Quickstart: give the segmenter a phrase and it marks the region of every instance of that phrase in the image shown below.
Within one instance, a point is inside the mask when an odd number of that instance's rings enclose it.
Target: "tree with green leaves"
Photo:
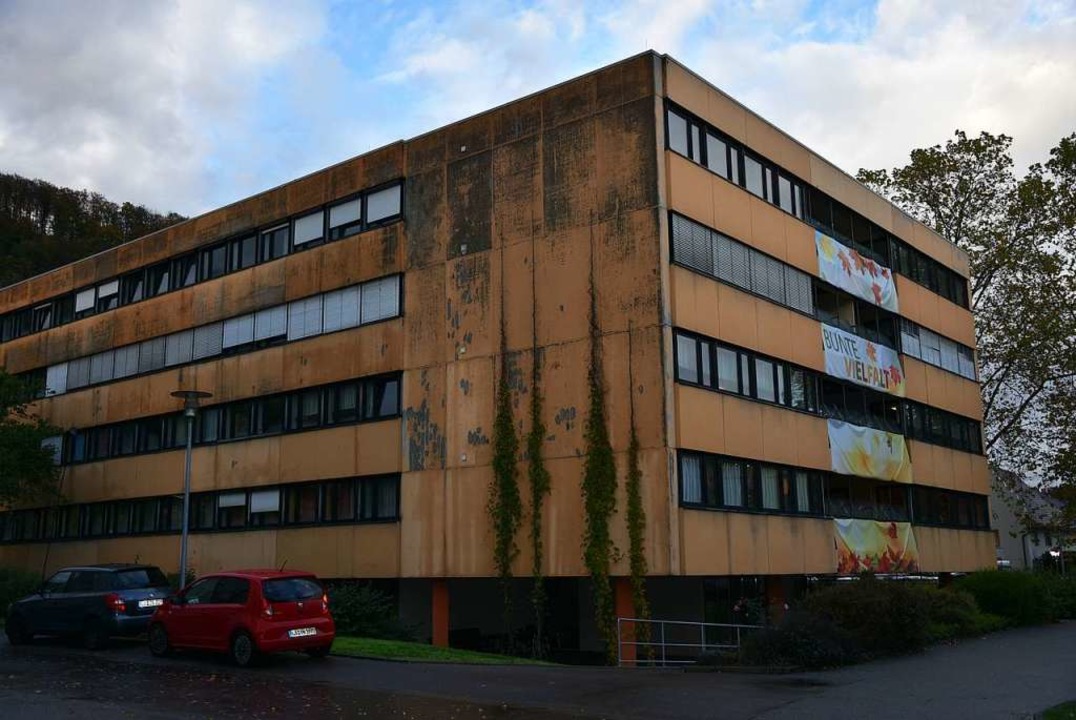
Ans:
[[[983,133],[974,138],[959,130],[946,144],[913,150],[908,164],[890,171],[861,169],[856,177],[969,254],[971,272],[970,302],[975,319],[984,412],[984,446],[994,467],[1039,479],[1047,486],[1071,489],[1076,483],[1076,133],[1061,140],[1044,163],[1035,163],[1020,177],[1013,167],[1010,136]]]
[[[59,430],[34,415],[30,408],[34,390],[18,378],[0,371],[0,507],[12,507],[20,504],[54,500],[57,496],[59,475],[52,448],[42,446],[42,440],[59,434]]]

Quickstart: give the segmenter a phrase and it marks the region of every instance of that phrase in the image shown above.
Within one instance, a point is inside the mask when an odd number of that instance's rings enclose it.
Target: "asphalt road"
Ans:
[[[29,648],[11,648],[0,640],[0,718],[16,720],[62,717],[215,718],[321,718],[344,717],[438,719],[499,718],[554,720],[571,717],[659,719],[702,718],[779,720],[809,718],[1029,718],[1046,707],[1076,698],[1076,622],[1047,627],[1010,631],[931,650],[923,654],[829,672],[771,676],[598,668],[408,664],[332,658],[319,662],[300,656],[278,656],[259,669],[240,670],[213,656],[189,655],[163,660],[153,659],[142,644],[122,644],[101,653],[91,653],[56,642],[41,642]]]

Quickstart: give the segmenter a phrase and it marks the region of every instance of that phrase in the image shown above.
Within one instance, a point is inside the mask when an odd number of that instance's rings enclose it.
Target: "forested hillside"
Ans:
[[[176,213],[162,215],[128,202],[117,204],[97,193],[56,186],[44,181],[27,179],[17,175],[0,173],[0,287],[96,253],[185,219]]]

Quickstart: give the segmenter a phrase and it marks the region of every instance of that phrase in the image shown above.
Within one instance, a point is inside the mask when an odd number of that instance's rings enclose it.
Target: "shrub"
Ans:
[[[973,573],[959,579],[956,584],[957,588],[969,592],[983,611],[997,615],[1016,625],[1031,625],[1049,622],[1055,618],[1058,610],[1056,601],[1050,590],[1050,584],[1043,576],[1035,573],[988,570]]]
[[[777,627],[763,630],[744,638],[739,660],[742,664],[764,666],[799,666],[811,669],[818,669],[850,664],[860,659],[861,651],[855,639],[851,634],[820,615],[801,610],[789,611]]]
[[[865,576],[857,581],[841,583],[818,590],[806,598],[805,609],[826,619],[855,638],[865,657],[875,657],[919,651],[925,647],[931,639],[928,631],[931,603],[923,589],[907,582],[880,581],[870,576]]]
[[[1045,585],[1052,602],[1052,606],[1056,619],[1076,619],[1076,578],[1049,573],[1040,573],[1040,579]]]
[[[35,591],[42,584],[40,574],[13,568],[0,568],[0,620],[6,615],[9,604]]]
[[[328,590],[331,611],[339,634],[385,639],[402,640],[414,640],[414,633],[399,621],[394,600],[390,596],[368,585],[352,582],[331,585]]]

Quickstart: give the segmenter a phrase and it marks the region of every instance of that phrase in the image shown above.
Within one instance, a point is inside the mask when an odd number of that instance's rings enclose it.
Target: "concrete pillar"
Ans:
[[[787,596],[785,585],[782,578],[774,576],[766,578],[765,583],[765,597],[767,612],[767,620],[769,624],[774,625],[778,624],[783,618],[786,610]]]
[[[630,578],[626,577],[617,577],[612,579],[614,586],[615,615],[619,618],[636,618]],[[637,646],[629,644],[623,644],[620,649],[620,656],[622,664],[630,666],[635,664],[637,656]],[[634,623],[622,623],[621,628],[621,640],[625,642],[633,642],[636,637]]]
[[[431,610],[432,644],[436,646],[449,647],[449,593],[446,579],[433,579],[432,584],[432,606]]]

